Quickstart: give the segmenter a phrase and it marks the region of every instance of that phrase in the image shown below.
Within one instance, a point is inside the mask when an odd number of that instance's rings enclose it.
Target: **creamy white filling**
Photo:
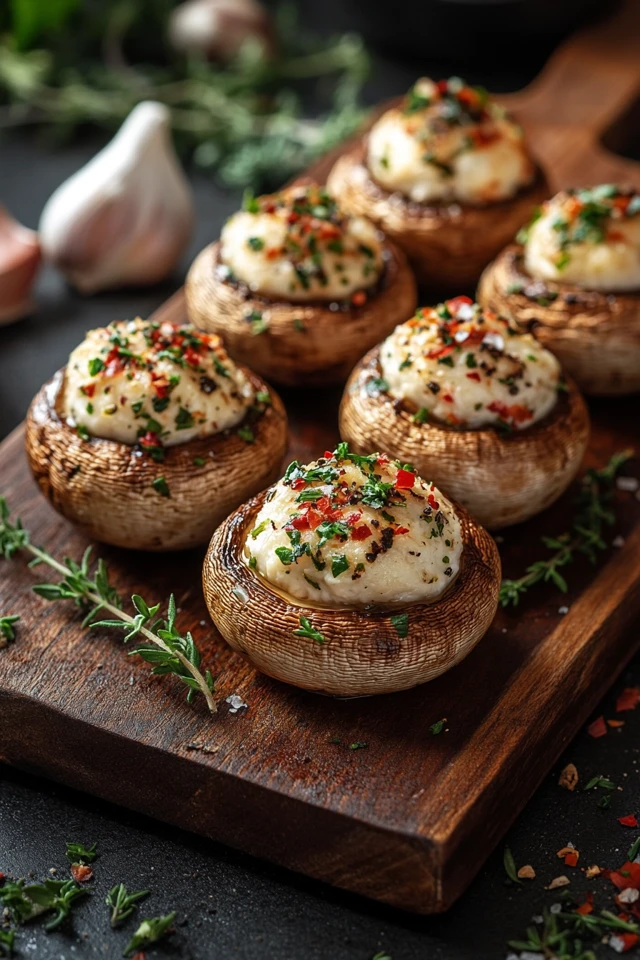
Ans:
[[[397,327],[379,348],[382,376],[393,398],[411,401],[421,412],[419,417],[472,428],[505,423],[515,429],[524,429],[547,415],[556,403],[561,370],[558,360],[529,334],[513,334],[505,321],[488,312],[482,315],[476,306],[464,305],[458,312],[458,321],[453,324],[451,332],[452,345],[446,346],[440,333],[441,319],[432,311],[424,309],[422,319],[416,318]]]
[[[182,362],[172,358],[171,352],[183,349],[175,340],[181,329],[170,324],[160,326],[158,343],[151,347],[144,335],[154,331],[149,323],[139,319],[89,331],[85,339],[70,355],[64,383],[63,417],[92,436],[129,444],[135,444],[140,437],[150,433],[161,446],[171,446],[215,434],[238,424],[244,417],[254,398],[253,389],[245,376],[228,357],[219,337],[190,330],[204,347],[186,355]],[[117,347],[113,340],[114,335],[125,345],[122,349],[135,355],[139,361],[125,355],[112,356]]]
[[[561,246],[561,233],[554,225],[563,214],[563,204],[554,199],[546,205],[542,215],[529,229],[525,248],[524,261],[526,269],[534,278],[573,284],[589,289],[606,292],[640,289],[640,215],[622,219],[609,219],[606,224],[604,239],[598,242],[591,240],[570,244],[564,251]]]
[[[368,137],[367,164],[375,180],[390,192],[398,191],[416,203],[456,201],[473,204],[485,204],[510,198],[533,179],[536,170],[529,156],[519,127],[500,113],[480,124],[454,126],[436,134],[427,131],[425,124],[438,108],[437,104],[415,114],[406,115],[398,108],[390,109],[375,124]],[[491,133],[483,143],[480,136],[473,138],[478,133]]]
[[[410,603],[435,601],[458,574],[463,548],[460,525],[452,504],[433,485],[417,477],[411,490],[392,491],[387,506],[379,509],[359,502],[335,508],[335,517],[350,532],[346,540],[334,535],[318,550],[324,528],[294,530],[291,519],[305,511],[298,499],[305,489],[320,489],[331,497],[332,484],[314,483],[300,491],[279,481],[272,496],[262,507],[246,540],[245,557],[271,585],[296,599],[333,607],[354,606],[370,603]],[[340,479],[352,493],[362,490],[368,476],[355,464],[345,460],[334,464],[340,472]],[[292,548],[291,535],[309,546],[310,555],[306,552],[286,564],[275,550]],[[399,469],[392,462],[375,465],[374,471],[383,482],[394,484]],[[353,530],[358,535],[366,526],[369,532],[364,539],[354,539]],[[301,469],[306,470],[318,465],[313,463]]]
[[[382,245],[379,233],[371,222],[361,217],[347,218],[335,236],[331,236],[333,229],[330,224],[328,231],[322,219],[314,222],[313,229],[318,236],[314,252],[301,256],[287,244],[289,226],[283,211],[251,213],[242,210],[231,217],[222,229],[220,258],[233,276],[247,285],[251,291],[273,299],[302,301],[320,299],[329,301],[346,299],[357,291],[369,289],[377,283],[383,266]],[[319,265],[323,273],[316,272]]]

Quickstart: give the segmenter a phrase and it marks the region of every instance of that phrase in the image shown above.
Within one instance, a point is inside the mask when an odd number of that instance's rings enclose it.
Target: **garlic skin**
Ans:
[[[34,311],[30,293],[40,262],[40,245],[37,233],[25,227],[12,217],[4,207],[0,206],[0,325],[10,324]]]
[[[257,0],[187,0],[173,11],[169,24],[169,40],[175,49],[188,54],[197,54],[225,62],[231,61],[239,52],[246,40],[251,39],[260,43],[265,53],[271,53],[273,49],[272,32],[268,13]]]
[[[111,142],[84,167],[62,184],[51,196],[42,213],[39,230],[44,257],[61,271],[69,282],[84,294],[126,285],[146,285],[158,282],[174,269],[190,238],[194,220],[193,200],[190,187],[175,154],[170,137],[170,111],[162,104],[148,100],[136,106]]]

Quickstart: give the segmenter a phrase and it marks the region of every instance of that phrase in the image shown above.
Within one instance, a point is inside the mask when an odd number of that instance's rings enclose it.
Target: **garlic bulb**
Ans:
[[[169,26],[169,38],[174,48],[182,52],[198,54],[228,62],[236,56],[247,39],[251,38],[261,43],[266,54],[272,50],[272,34],[269,16],[263,6],[256,0],[188,0],[176,8],[172,14]]]
[[[4,208],[0,206],[0,325],[7,324],[21,318],[32,311],[33,304],[30,298],[30,292],[40,261],[40,246],[37,234],[19,223]]]
[[[148,101],[136,106],[111,142],[84,167],[60,186],[49,199],[40,219],[40,238],[45,257],[61,270],[70,283],[87,294],[127,284],[152,284],[164,278],[175,266],[189,240],[193,224],[193,202],[189,185],[176,157],[170,138],[170,112],[160,103]]]

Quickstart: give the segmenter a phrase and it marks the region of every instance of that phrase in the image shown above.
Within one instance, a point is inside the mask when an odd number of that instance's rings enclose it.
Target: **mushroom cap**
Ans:
[[[186,279],[185,290],[189,320],[198,328],[221,335],[231,356],[272,380],[289,385],[313,385],[344,381],[363,351],[391,332],[397,324],[411,316],[417,304],[417,293],[415,280],[403,252],[391,243],[385,244],[388,259],[377,291],[360,306],[351,305],[346,309],[331,309],[328,302],[293,303],[273,301],[251,293],[245,285],[223,281],[216,275],[220,262],[220,243],[216,242],[203,249],[194,262]],[[268,321],[268,329],[255,336],[246,317],[254,312]]]
[[[338,159],[328,177],[327,186],[347,214],[365,215],[378,224],[388,237],[404,250],[414,270],[419,285],[426,289],[463,288],[476,283],[483,269],[511,239],[522,225],[530,219],[534,208],[548,197],[550,190],[543,172],[539,167],[534,181],[510,199],[482,206],[456,203],[436,205],[414,203],[399,193],[389,193],[373,179],[366,165],[366,141],[361,141]]]
[[[153,551],[181,550],[206,543],[217,525],[241,502],[278,478],[287,443],[287,416],[279,396],[251,371],[243,370],[256,391],[270,392],[271,404],[251,425],[255,442],[247,443],[238,436],[236,430],[166,448],[164,459],[159,463],[133,445],[93,437],[84,441],[60,414],[65,372],[64,368],[42,387],[30,405],[26,423],[26,450],[30,466],[39,487],[55,509],[94,539],[120,547]],[[164,496],[151,484],[163,476],[171,496]]]
[[[445,593],[434,603],[356,609],[313,607],[275,591],[243,560],[243,547],[268,491],[263,492],[237,509],[215,531],[203,566],[203,587],[208,608],[215,625],[230,646],[266,675],[305,689],[334,696],[361,696],[405,690],[434,678],[461,661],[488,630],[497,608],[502,567],[497,548],[490,535],[456,504],[464,544],[460,571]],[[312,627],[323,635],[325,643],[295,635],[303,617],[308,619]],[[391,617],[408,616],[407,636],[393,624]]]
[[[355,368],[345,388],[340,409],[340,435],[356,453],[363,453],[372,449],[383,449],[393,456],[411,463],[420,475],[430,480],[448,496],[462,503],[479,522],[493,530],[523,521],[545,509],[561,495],[578,472],[588,444],[590,425],[587,407],[574,381],[567,379],[567,393],[561,393],[555,406],[548,415],[530,427],[503,435],[494,428],[462,429],[434,422],[416,423],[411,419],[417,410],[408,403],[395,400],[385,393],[371,394],[366,389],[367,381],[381,374],[378,347],[370,351]]]
[[[586,393],[597,395],[620,395],[640,390],[640,292],[607,293],[592,291],[573,285],[534,279],[525,270],[523,260],[523,246],[510,243],[484,271],[478,287],[478,301],[514,321],[520,328],[529,331],[560,359],[561,363]]]

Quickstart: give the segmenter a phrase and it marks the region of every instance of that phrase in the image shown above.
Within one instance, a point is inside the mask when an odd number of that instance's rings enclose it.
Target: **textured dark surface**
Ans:
[[[522,889],[505,887],[501,848],[491,859],[461,901],[446,916],[430,919],[410,917],[358,899],[35,778],[0,767],[0,870],[12,876],[45,875],[52,866],[65,871],[64,845],[67,840],[99,843],[102,855],[96,864],[95,895],[78,908],[73,931],[47,936],[34,927],[19,936],[20,955],[54,960],[58,958],[118,956],[135,924],[133,917],[119,935],[109,932],[104,897],[110,885],[122,881],[135,889],[148,888],[153,892],[140,914],[153,915],[175,908],[178,913],[178,933],[164,950],[149,951],[149,955],[204,958],[326,958],[368,960],[381,949],[397,960],[482,960],[505,955],[505,940],[522,933],[531,916],[556,898],[542,889],[558,873],[570,872],[577,890],[601,890],[600,905],[611,906],[605,880],[587,882],[578,871],[566,871],[554,852],[571,840],[582,853],[582,862],[618,867],[635,832],[619,826],[616,817],[640,810],[640,711],[623,715],[627,722],[621,730],[597,741],[581,734],[565,756],[577,764],[583,783],[594,774],[607,775],[624,789],[614,794],[611,810],[599,810],[595,793],[567,793],[556,786],[559,765],[526,809],[507,839],[518,864],[533,863],[539,877]],[[41,306],[38,316],[0,332],[0,436],[20,421],[37,386],[62,363],[85,329],[137,312],[145,314],[162,302],[181,279],[158,289],[104,295],[87,300],[67,290],[59,278],[45,270],[37,293]],[[18,140],[0,145],[0,188],[2,201],[24,222],[35,227],[42,205],[54,188],[94,152],[89,144],[55,153],[30,141]],[[196,178],[199,216],[198,229],[185,262],[216,234],[222,219],[236,207],[237,196],[216,190],[207,180]],[[376,77],[372,98],[399,92],[419,69],[397,65]],[[636,659],[616,689],[640,681],[640,659]],[[502,88],[518,85],[525,77],[494,78],[483,78]],[[605,716],[613,716],[612,696],[604,704]]]

